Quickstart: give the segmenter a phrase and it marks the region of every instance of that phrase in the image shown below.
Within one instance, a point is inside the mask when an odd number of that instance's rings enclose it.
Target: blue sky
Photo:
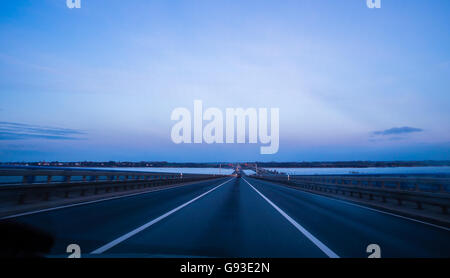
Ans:
[[[450,35],[450,2],[446,0],[382,0],[382,9],[367,9],[365,0],[217,1],[82,0],[82,9],[67,9],[64,0],[0,0],[0,161],[75,160],[251,161],[385,160],[450,159]],[[280,149],[276,155],[259,155],[259,145],[175,145],[170,138],[172,110],[177,107],[191,108],[195,99],[202,99],[205,107],[280,107]]]

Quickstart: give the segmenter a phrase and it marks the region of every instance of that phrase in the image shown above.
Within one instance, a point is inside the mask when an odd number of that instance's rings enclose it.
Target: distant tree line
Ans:
[[[245,163],[250,166],[254,166],[255,164],[259,167],[270,168],[357,168],[380,167],[407,167],[446,166],[450,166],[450,161],[338,161],[334,162],[257,162]]]
[[[347,161],[325,162],[249,162],[231,163],[227,162],[209,163],[179,162],[153,161],[128,162],[118,161],[96,162],[92,161],[72,162],[64,162],[54,161],[50,162],[43,161],[39,162],[12,162],[0,163],[0,165],[9,166],[40,166],[63,167],[178,167],[201,168],[230,168],[234,167],[238,164],[240,164],[242,168],[254,168],[255,166],[263,168],[357,168],[380,167],[405,167],[450,166],[450,161]]]
[[[64,162],[54,161],[50,162],[43,161],[39,162],[14,162],[0,163],[0,165],[13,166],[40,166],[63,167],[187,167],[198,168],[200,167],[205,168],[231,167],[231,164],[223,163],[225,164],[215,163],[178,163],[162,161],[152,161],[130,162],[120,162],[116,161],[98,162],[89,161],[77,162]]]

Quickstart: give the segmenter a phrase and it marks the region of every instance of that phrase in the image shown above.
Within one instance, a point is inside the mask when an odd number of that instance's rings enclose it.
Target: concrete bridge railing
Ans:
[[[390,200],[394,200],[400,207],[406,202],[415,204],[417,209],[422,210],[424,205],[439,207],[443,214],[448,214],[448,209],[450,206],[450,179],[446,178],[425,178],[407,177],[353,176],[308,176],[268,175],[266,176],[261,175],[252,177],[264,180],[277,182],[302,189],[321,193],[346,196],[371,201],[378,201],[385,203]]]
[[[223,177],[216,175],[161,173],[157,173],[126,171],[81,170],[58,170],[28,169],[0,169],[0,180],[7,180],[12,177],[12,182],[0,184],[0,207],[10,206],[57,199],[79,197],[137,189],[204,180]]]
[[[83,182],[114,181],[123,181],[132,180],[136,181],[140,180],[171,179],[176,179],[186,177],[204,176],[206,175],[194,174],[168,173],[157,173],[147,172],[111,170],[107,171],[101,170],[63,170],[53,169],[49,170],[41,169],[0,169],[0,184],[41,184],[60,183]]]
[[[285,178],[301,182],[319,183],[325,185],[343,185],[356,186],[364,188],[393,189],[398,191],[433,192],[450,193],[450,178],[422,177],[401,177],[379,176],[304,176],[294,175],[292,176],[285,176]]]

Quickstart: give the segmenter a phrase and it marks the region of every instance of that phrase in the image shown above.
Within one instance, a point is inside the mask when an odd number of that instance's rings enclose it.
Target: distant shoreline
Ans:
[[[358,168],[362,169],[367,168],[386,168],[409,167],[439,167],[450,166],[450,161],[444,161],[346,161],[324,162],[229,162],[201,163],[187,162],[183,163],[173,162],[154,162],[150,161],[134,162],[118,162],[114,161],[102,162],[82,161],[84,162],[60,162],[56,161],[50,162],[10,162],[0,163],[0,167],[28,166],[59,167],[92,167],[101,168],[105,167],[114,168],[198,168],[232,168],[239,164],[243,168],[253,168],[257,167],[266,168]]]

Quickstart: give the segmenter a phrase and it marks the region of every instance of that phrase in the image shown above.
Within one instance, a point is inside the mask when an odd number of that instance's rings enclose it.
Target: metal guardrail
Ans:
[[[352,185],[367,188],[396,189],[394,190],[402,191],[433,192],[450,193],[450,178],[420,177],[405,177],[375,176],[301,176],[297,175],[291,176],[287,175],[285,179],[306,182],[318,183],[326,185]]]
[[[129,180],[142,180],[165,179],[174,179],[183,177],[205,176],[200,174],[186,174],[164,173],[130,171],[111,170],[109,171],[99,170],[82,170],[76,169],[72,170],[36,169],[0,169],[0,177],[20,177],[20,181],[12,181],[0,182],[2,184],[24,184],[47,183],[59,183],[82,182],[94,182],[104,180],[110,181]]]
[[[0,206],[2,207],[39,201],[47,201],[57,198],[64,198],[79,197],[114,192],[180,183],[204,180],[223,177],[218,175],[192,174],[156,173],[128,171],[79,170],[14,169],[0,169],[0,177],[21,177],[22,183],[13,183],[0,185]],[[79,180],[72,177],[81,177]]]
[[[356,177],[340,176],[295,176],[273,175],[271,176],[252,176],[252,177],[264,180],[277,182],[296,187],[312,191],[338,195],[339,194],[373,201],[377,199],[386,204],[387,200],[395,200],[400,207],[405,202],[415,203],[417,208],[421,210],[425,204],[441,208],[443,214],[448,214],[448,209],[450,206],[450,192],[448,191],[450,179],[444,178],[386,177],[380,177],[360,176]],[[421,187],[422,184],[434,186]]]

